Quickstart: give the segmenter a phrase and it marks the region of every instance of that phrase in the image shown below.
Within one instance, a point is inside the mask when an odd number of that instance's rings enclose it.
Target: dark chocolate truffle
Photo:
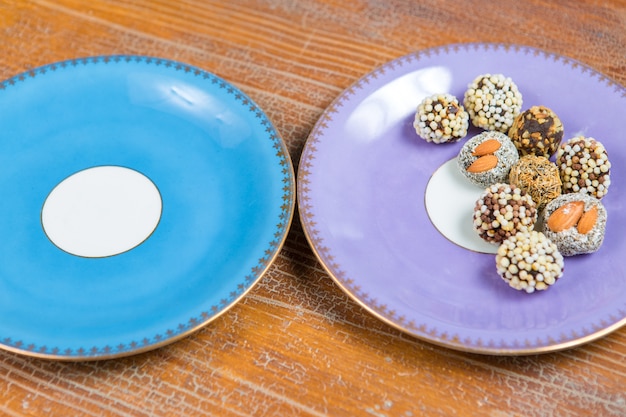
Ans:
[[[532,154],[549,158],[555,153],[563,137],[563,124],[556,114],[550,109],[544,106],[534,106],[518,115],[509,130],[508,135],[518,149],[521,156]]]

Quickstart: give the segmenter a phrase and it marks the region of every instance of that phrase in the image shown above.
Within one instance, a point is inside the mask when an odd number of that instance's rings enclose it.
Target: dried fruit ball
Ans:
[[[554,242],[563,256],[571,256],[579,254],[596,252],[601,246],[604,239],[607,217],[607,212],[600,200],[589,195],[590,194],[576,193],[563,194],[546,205],[543,214],[544,221],[542,229],[546,236]]]
[[[526,155],[521,157],[517,163],[511,169],[509,175],[509,182],[521,188],[530,194],[540,210],[550,201],[557,197],[561,194],[561,180],[559,175],[559,171],[556,165],[543,156],[530,155]]]
[[[473,216],[474,228],[482,239],[490,243],[498,244],[519,232],[532,230],[537,219],[537,212],[535,203],[529,195],[519,188],[506,184],[495,184],[485,190],[476,202]]]
[[[468,86],[467,90],[465,91],[463,103],[473,125],[481,129],[497,131],[505,133],[509,130],[514,120],[521,111],[522,103],[522,96],[517,86],[510,77],[506,77],[501,74],[484,74],[475,78]]]
[[[495,132],[489,131],[476,135],[465,142],[458,155],[457,162],[460,171],[470,182],[483,188],[488,187],[493,184],[507,182],[509,172],[512,166],[518,161],[519,157],[517,150],[507,135],[500,132]]]
[[[509,136],[519,151],[521,155],[533,154],[549,158],[555,153],[563,137],[563,124],[556,114],[550,108],[543,106],[534,106],[529,109],[521,113],[517,116],[508,132]]]
[[[463,106],[459,104],[457,98],[449,94],[435,94],[424,99],[418,106],[413,125],[417,134],[428,142],[440,143],[451,142],[455,142],[466,136],[469,123],[469,117]]]
[[[610,184],[610,170],[611,166],[606,149],[600,142],[591,137],[576,136],[561,145],[557,151],[556,158],[556,163],[559,169],[563,187],[563,193],[581,192],[589,194],[599,199],[603,197],[607,194]]]
[[[520,232],[503,241],[496,254],[496,265],[498,274],[513,288],[530,293],[547,289],[554,284],[563,275],[564,267],[564,260],[556,245],[543,233],[532,230],[528,232]]]

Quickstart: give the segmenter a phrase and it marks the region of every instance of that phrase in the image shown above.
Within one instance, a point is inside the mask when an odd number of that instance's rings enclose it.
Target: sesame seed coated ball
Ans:
[[[496,263],[497,271],[501,278],[513,288],[531,293],[537,290],[545,290],[555,283],[563,275],[564,265],[564,260],[556,245],[542,233],[533,230],[528,232],[520,232],[503,241],[496,254]]]
[[[532,230],[537,219],[537,212],[535,204],[531,197],[524,191],[517,187],[503,183],[493,185],[486,189],[476,202],[473,216],[474,228],[482,239],[490,243],[497,244],[521,231],[528,231]]]
[[[436,143],[455,142],[466,136],[469,123],[469,117],[463,106],[459,104],[457,98],[449,94],[436,94],[425,98],[417,108],[413,125],[417,134],[426,141]]]
[[[513,124],[509,130],[508,135],[518,149],[521,155],[533,154],[549,158],[555,153],[563,137],[563,124],[557,115],[550,109],[544,106],[534,106],[518,115],[515,119]]]
[[[580,136],[576,136],[561,145],[557,151],[556,158],[556,163],[559,169],[561,178],[563,185],[563,193],[581,192],[589,194],[599,199],[603,197],[607,194],[610,184],[610,170],[611,166],[606,149],[600,142],[591,137]]]
[[[509,138],[504,133],[492,131],[487,131],[474,136],[465,142],[458,154],[457,160],[457,164],[460,171],[469,181],[478,186],[485,188],[493,184],[507,182],[510,169],[519,160],[519,155],[517,150]]]
[[[561,195],[547,204],[542,214],[544,221],[542,227],[542,231],[551,241],[555,243],[563,256],[571,256],[596,252],[602,245],[604,238],[608,212],[600,200],[588,194],[578,192]]]
[[[467,90],[465,91],[463,103],[471,121],[474,126],[487,130],[492,130],[505,133],[509,130],[518,114],[521,112],[522,102],[522,96],[517,86],[510,77],[506,77],[501,74],[484,74],[475,78],[468,86]]]
[[[530,194],[540,210],[550,201],[557,197],[561,194],[561,181],[558,168],[555,164],[545,157],[531,154],[521,157],[517,163],[511,169],[509,175],[509,182],[523,189]]]

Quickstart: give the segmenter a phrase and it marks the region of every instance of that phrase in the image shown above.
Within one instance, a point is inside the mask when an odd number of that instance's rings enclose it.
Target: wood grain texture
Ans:
[[[346,296],[333,282],[315,258],[296,217],[282,253],[265,276],[241,302],[213,323],[183,340],[148,353],[102,362],[68,363],[35,359],[0,351],[0,415],[15,416],[393,416],[626,416],[626,328],[580,348],[538,356],[496,357],[457,352],[414,339],[372,317]],[[389,60],[420,49],[459,42],[495,42],[528,45],[567,56],[594,67],[622,85],[626,84],[626,1],[467,1],[463,2],[391,0],[230,0],[126,0],[0,0],[0,78],[4,79],[31,68],[59,60],[103,54],[143,54],[179,60],[213,72],[240,87],[264,109],[285,140],[296,166],[309,132],[326,106],[342,91],[361,76]]]

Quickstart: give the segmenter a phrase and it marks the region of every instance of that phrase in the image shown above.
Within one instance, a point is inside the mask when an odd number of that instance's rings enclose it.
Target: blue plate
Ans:
[[[123,356],[153,349],[182,338],[217,318],[243,297],[269,268],[284,243],[293,214],[295,190],[293,168],[286,146],[264,112],[242,91],[213,74],[182,63],[142,56],[103,56],[60,62],[31,70],[0,83],[0,242],[0,348],[32,356],[72,360],[99,359]],[[119,246],[115,240],[144,219],[148,226]],[[110,194],[122,202],[109,206]],[[109,194],[98,191],[109,183]],[[99,174],[97,181],[84,173]],[[91,201],[99,195],[104,196],[102,201]]]

